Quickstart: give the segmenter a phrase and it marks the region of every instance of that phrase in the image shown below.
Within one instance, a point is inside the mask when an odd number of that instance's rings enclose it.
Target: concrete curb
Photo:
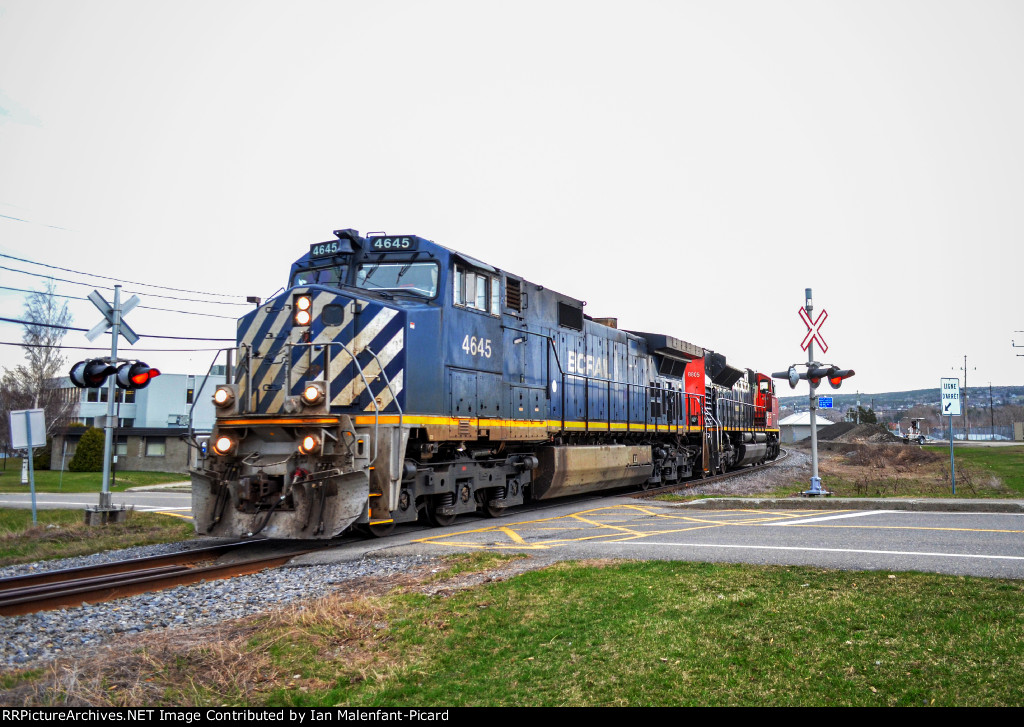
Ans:
[[[176,482],[136,487],[126,488],[125,492],[157,492],[166,491],[191,492],[191,481],[183,481],[181,482]]]
[[[680,508],[706,510],[761,509],[806,510],[893,510],[931,512],[1024,513],[1024,500],[936,498],[906,499],[814,497],[793,498],[712,498],[676,504]]]

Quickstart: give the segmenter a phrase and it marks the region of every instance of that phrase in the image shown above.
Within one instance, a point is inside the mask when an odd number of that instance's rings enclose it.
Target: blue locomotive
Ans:
[[[415,235],[361,237],[355,230],[337,230],[333,241],[318,243],[292,265],[287,290],[241,318],[229,378],[214,394],[217,418],[207,455],[192,472],[194,521],[198,532],[228,538],[256,534],[292,539],[333,538],[352,526],[382,536],[399,523],[422,519],[436,526],[449,525],[458,514],[477,512],[494,517],[522,502],[626,486],[648,487],[776,458],[779,451],[778,404],[770,377],[729,365],[723,355],[663,334],[618,330],[615,319],[594,319],[584,314],[584,303]]]

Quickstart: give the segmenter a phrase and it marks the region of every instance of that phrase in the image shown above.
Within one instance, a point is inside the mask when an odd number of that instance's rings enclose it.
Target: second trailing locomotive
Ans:
[[[582,302],[417,236],[360,236],[355,230],[339,230],[332,241],[314,244],[292,267],[287,290],[239,319],[237,347],[227,382],[213,394],[218,413],[207,455],[192,472],[196,531],[225,538],[256,534],[289,539],[331,539],[352,526],[381,536],[398,524],[422,518],[434,525],[448,525],[461,513],[480,512],[493,517],[522,502],[626,486],[647,487],[774,459],[779,453],[778,403],[770,376],[731,366],[723,355],[664,334],[619,330],[614,320],[585,316]]]

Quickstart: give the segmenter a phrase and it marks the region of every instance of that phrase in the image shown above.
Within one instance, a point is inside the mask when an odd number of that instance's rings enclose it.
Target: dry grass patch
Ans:
[[[274,612],[203,628],[160,630],[118,639],[80,656],[59,658],[46,668],[7,673],[0,695],[1,706],[108,706],[112,707],[246,705],[262,703],[269,693],[287,690],[301,693],[323,691],[339,683],[356,684],[367,679],[383,681],[420,658],[417,647],[389,650],[392,614],[388,594],[446,594],[483,582],[502,578],[496,572],[518,557],[455,557],[440,567],[427,565],[402,574],[349,581],[329,596],[293,604]],[[435,581],[439,574],[455,572],[440,589]],[[447,627],[442,619],[432,626],[440,631]]]
[[[106,550],[193,539],[194,527],[189,521],[157,514],[129,511],[125,522],[96,526],[85,525],[82,510],[38,510],[38,525],[31,525],[31,513],[27,510],[0,510],[0,566],[90,554]]]
[[[948,455],[908,445],[864,445],[847,453],[822,453],[819,466],[824,486],[838,496],[899,497],[930,496],[947,496],[951,494]],[[958,461],[956,475],[958,493],[964,496],[985,497],[1005,496],[1008,490],[997,477],[976,467],[968,467]]]

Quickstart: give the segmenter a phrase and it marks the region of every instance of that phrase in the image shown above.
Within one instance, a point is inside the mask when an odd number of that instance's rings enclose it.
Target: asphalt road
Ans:
[[[678,560],[783,565],[803,565],[841,569],[906,571],[910,570],[1001,578],[1024,578],[1024,513],[906,511],[887,509],[852,509],[845,508],[806,510],[781,507],[766,509],[731,508],[703,511],[676,504],[617,498],[586,506],[559,507],[522,518],[511,516],[500,521],[464,518],[451,527],[410,536],[402,548],[447,552],[490,550],[502,552],[527,552],[559,559],[610,558]]]
[[[529,553],[548,559],[623,558],[811,566],[842,569],[903,571],[908,570],[1018,579],[1024,578],[1024,504],[1014,500],[1002,508],[1011,512],[977,512],[979,508],[1001,507],[991,500],[917,501],[922,510],[895,510],[914,503],[885,500],[760,501],[728,500],[705,501],[719,509],[707,509],[698,504],[668,503],[619,497],[584,502],[558,503],[539,510],[493,519],[462,515],[452,527],[437,529],[403,526],[393,536],[379,540],[348,540],[342,547],[303,558],[350,560],[374,551],[453,553],[485,550]],[[190,493],[164,490],[114,493],[113,504],[190,519]],[[37,493],[37,508],[84,508],[98,504],[98,494]],[[30,507],[29,494],[0,494],[0,507]]]

